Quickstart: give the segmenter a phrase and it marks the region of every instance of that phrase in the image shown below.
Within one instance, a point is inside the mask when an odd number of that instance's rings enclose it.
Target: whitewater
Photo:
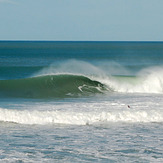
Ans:
[[[163,113],[163,43],[141,42],[5,42],[0,42],[0,141],[1,145],[0,150],[0,162],[163,162],[163,139],[162,135]]]

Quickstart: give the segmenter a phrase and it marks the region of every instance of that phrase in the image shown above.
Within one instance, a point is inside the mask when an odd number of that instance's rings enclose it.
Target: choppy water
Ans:
[[[0,134],[0,161],[4,162],[163,162],[163,102],[163,42],[65,42],[0,42]]]

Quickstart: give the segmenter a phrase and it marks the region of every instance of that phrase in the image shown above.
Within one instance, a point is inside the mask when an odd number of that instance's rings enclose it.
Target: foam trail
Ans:
[[[152,110],[148,111],[136,110],[129,110],[115,111],[89,112],[78,112],[70,111],[72,112],[64,111],[26,111],[28,110],[21,111],[15,110],[11,110],[0,108],[0,121],[9,122],[11,122],[23,124],[58,124],[77,125],[96,124],[100,123],[119,122],[128,122],[126,123],[134,122],[132,123],[139,122],[163,122],[163,112],[159,110],[160,111]]]

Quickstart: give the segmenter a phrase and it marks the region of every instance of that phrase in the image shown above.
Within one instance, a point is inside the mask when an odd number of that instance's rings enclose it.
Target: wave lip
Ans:
[[[105,86],[101,83],[84,76],[80,75],[61,74],[59,75],[51,75],[41,76],[29,78],[22,79],[6,80],[1,80],[0,83],[0,97],[11,97],[32,98],[59,98],[70,97],[87,96],[92,95],[97,93],[101,93],[105,90],[106,90]]]

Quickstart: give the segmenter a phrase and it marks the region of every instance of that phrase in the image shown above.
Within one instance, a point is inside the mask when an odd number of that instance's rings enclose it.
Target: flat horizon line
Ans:
[[[133,43],[131,42],[136,43],[142,43],[140,42],[144,43],[142,42],[147,43],[154,43],[158,42],[159,43],[163,42],[163,41],[105,41],[107,40],[103,41],[99,40],[101,41],[96,40],[94,41],[84,40],[86,41],[82,40],[75,40],[77,41],[73,40],[0,40],[0,42],[110,42],[125,43]]]

